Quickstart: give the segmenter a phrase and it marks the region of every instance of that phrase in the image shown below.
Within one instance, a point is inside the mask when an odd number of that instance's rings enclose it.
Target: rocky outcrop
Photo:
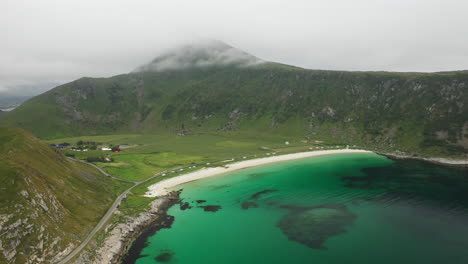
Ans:
[[[21,190],[20,193],[26,201],[23,203],[18,203],[8,210],[13,214],[0,214],[0,231],[2,235],[0,242],[0,260],[3,258],[9,263],[47,263],[68,252],[68,248],[73,248],[73,243],[66,242],[61,238],[68,236],[60,228],[60,223],[64,218],[64,208],[53,194],[47,191],[41,192],[36,190],[32,191]]]
[[[98,222],[103,213],[109,208],[116,196],[112,180],[86,165],[68,160],[59,152],[28,133],[19,129],[0,127],[0,175],[1,179],[0,190],[0,263],[54,263],[61,259],[77,246]]]
[[[106,227],[107,233],[105,240],[97,249],[90,250],[81,254],[73,263],[78,264],[84,263],[103,264],[120,263],[120,262],[133,242],[141,233],[145,228],[162,220],[166,215],[167,210],[173,205],[179,201],[179,192],[173,192],[165,196],[161,197],[151,202],[148,209],[137,216],[133,217],[127,216],[125,222],[114,225],[110,225]],[[94,250],[93,254],[89,253]]]

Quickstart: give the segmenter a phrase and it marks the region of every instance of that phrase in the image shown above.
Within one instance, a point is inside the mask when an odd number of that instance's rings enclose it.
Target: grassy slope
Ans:
[[[12,262],[17,263],[23,263],[34,255],[49,260],[71,243],[77,244],[94,226],[104,214],[115,198],[127,185],[120,182],[112,181],[88,166],[69,161],[53,149],[23,130],[10,128],[0,128],[0,215],[6,220],[2,225],[2,229],[7,235],[1,237],[4,250],[8,250],[15,241],[20,242],[16,249],[18,253]],[[11,228],[13,223],[20,221],[24,222],[17,228]],[[4,255],[0,254],[0,263],[5,261]],[[43,249],[38,247],[43,242]],[[56,245],[52,246],[56,239]]]
[[[355,144],[387,150],[402,150],[415,153],[439,156],[466,156],[468,121],[467,100],[468,72],[460,72],[424,74],[416,73],[350,72],[308,70],[270,63],[253,68],[215,67],[153,73],[134,73],[99,79],[84,78],[56,88],[27,102],[2,118],[2,122],[25,128],[43,138],[58,138],[68,136],[137,133],[209,133],[230,131],[230,136],[254,137],[282,137],[319,139],[334,142]]]

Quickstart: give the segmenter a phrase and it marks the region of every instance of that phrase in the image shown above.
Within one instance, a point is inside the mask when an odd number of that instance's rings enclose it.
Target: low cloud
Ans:
[[[258,0],[254,1],[236,0],[200,0],[196,1],[178,0],[165,1],[143,0],[91,0],[69,1],[47,0],[0,1],[0,90],[18,90],[25,85],[68,82],[81,77],[107,77],[128,72],[162,54],[169,49],[199,39],[218,39],[263,59],[311,69],[377,71],[444,71],[468,69],[468,1],[464,0],[306,0]],[[185,61],[175,56],[169,56],[154,65],[156,70],[189,67],[193,65],[231,64],[250,65],[251,57],[233,50],[214,51],[208,57],[194,61]]]
[[[135,71],[160,71],[182,69],[197,67],[203,67],[225,65],[233,65],[243,67],[247,67],[252,65],[256,65],[263,62],[263,60],[249,54],[219,41],[202,41],[189,45],[187,45],[174,49],[159,56],[151,62],[136,69]]]

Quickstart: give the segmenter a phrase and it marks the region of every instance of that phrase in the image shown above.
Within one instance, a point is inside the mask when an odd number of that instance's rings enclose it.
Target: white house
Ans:
[[[113,150],[110,148],[104,147],[100,149],[103,151],[109,151]]]

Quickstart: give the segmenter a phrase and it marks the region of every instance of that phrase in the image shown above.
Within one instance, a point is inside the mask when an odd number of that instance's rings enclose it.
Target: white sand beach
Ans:
[[[226,165],[222,167],[217,167],[203,168],[199,170],[161,181],[148,187],[148,190],[145,194],[146,197],[155,197],[165,195],[174,187],[181,184],[205,178],[242,169],[276,162],[292,160],[317,156],[348,153],[371,153],[371,151],[354,149],[339,149],[337,150],[325,150],[304,152],[274,156],[261,158],[242,161]]]

